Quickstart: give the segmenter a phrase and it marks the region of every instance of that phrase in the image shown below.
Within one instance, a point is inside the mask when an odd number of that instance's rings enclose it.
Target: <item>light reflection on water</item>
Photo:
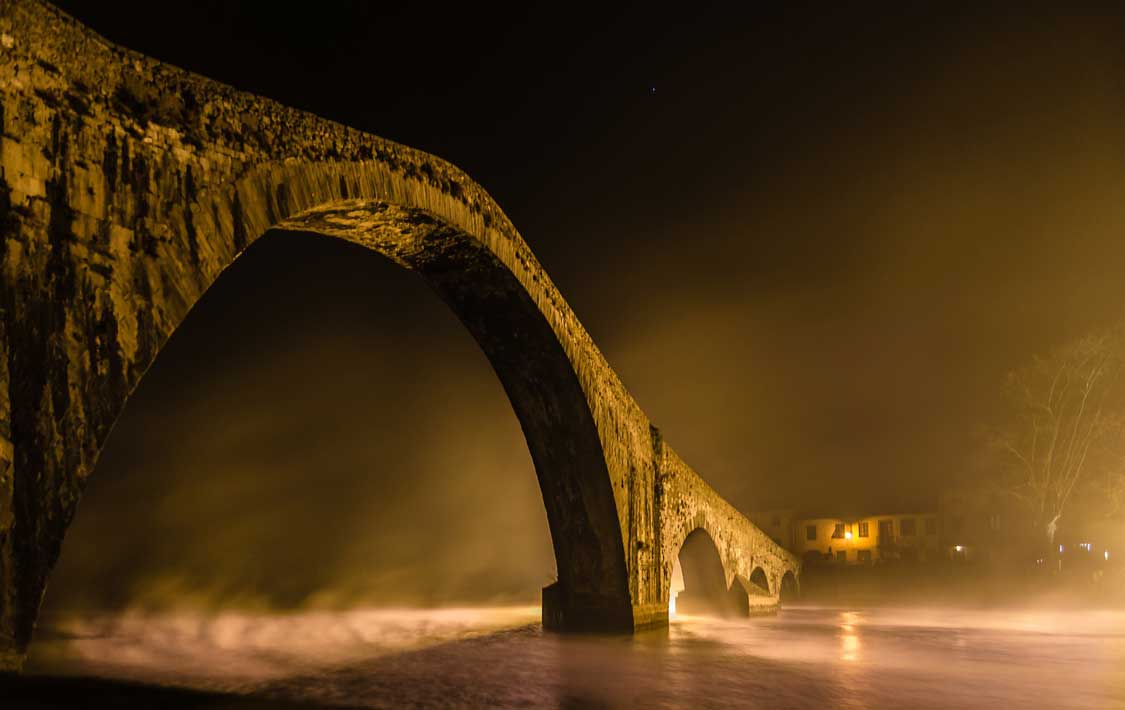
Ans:
[[[321,612],[276,616],[225,614],[212,617],[181,615],[99,617],[58,625],[37,642],[28,672],[94,675],[261,694],[316,703],[369,707],[523,707],[994,708],[1125,708],[1125,611],[1081,612],[799,608],[785,609],[775,617],[725,621],[679,616],[668,630],[629,637],[558,636],[540,631],[537,607],[484,609]]]

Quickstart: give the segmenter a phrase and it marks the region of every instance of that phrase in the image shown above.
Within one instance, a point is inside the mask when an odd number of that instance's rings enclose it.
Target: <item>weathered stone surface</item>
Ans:
[[[358,242],[421,274],[472,332],[502,381],[525,433],[541,486],[558,563],[559,582],[544,592],[544,620],[549,626],[624,630],[666,621],[671,562],[691,526],[704,526],[720,544],[728,576],[748,579],[755,565],[766,570],[775,596],[777,579],[798,564],[722,500],[664,444],[508,219],[487,194],[461,171],[435,157],[242,92],[112,45],[57,10],[35,0],[4,0],[0,7],[0,465],[0,667],[17,666],[30,640],[44,588],[87,477],[126,399],[193,304],[247,246],[269,230],[308,231]]]
[[[714,542],[723,565],[727,588],[741,588],[749,595],[751,607],[776,607],[784,575],[791,574],[795,583],[800,567],[795,557],[776,543],[721,497],[666,444],[657,433],[655,451],[659,530],[663,546],[659,557],[662,565],[663,593],[666,598],[677,554],[686,537],[695,530],[704,530]]]

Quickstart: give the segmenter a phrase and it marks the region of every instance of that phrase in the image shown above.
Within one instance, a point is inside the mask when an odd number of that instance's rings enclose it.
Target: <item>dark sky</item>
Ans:
[[[613,8],[547,4],[511,11],[466,4],[450,11],[419,3],[324,2],[312,4],[240,3],[62,2],[61,6],[112,40],[199,73],[442,156],[482,183],[511,217],[635,397],[681,455],[738,507],[867,508],[923,504],[966,465],[975,432],[996,410],[1002,373],[1057,343],[1118,317],[1125,302],[1125,21],[1102,11],[1056,8],[1049,14],[1013,13],[1007,7],[835,7],[787,3],[740,12],[691,2],[673,13],[648,4]],[[229,595],[306,601],[310,592],[437,601],[533,593],[553,572],[545,519],[520,429],[489,366],[460,325],[416,278],[353,246],[283,234],[257,244],[207,295],[154,367],[113,435],[64,553],[61,575],[73,589],[95,576],[109,598],[203,586]]]

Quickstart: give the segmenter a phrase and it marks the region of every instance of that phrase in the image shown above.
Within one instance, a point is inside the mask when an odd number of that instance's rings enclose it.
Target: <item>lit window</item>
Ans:
[[[832,534],[832,538],[836,539],[845,538],[845,525],[842,523],[836,523]]]
[[[862,538],[865,537],[869,537],[869,526],[868,522],[859,522],[858,525],[858,536]]]

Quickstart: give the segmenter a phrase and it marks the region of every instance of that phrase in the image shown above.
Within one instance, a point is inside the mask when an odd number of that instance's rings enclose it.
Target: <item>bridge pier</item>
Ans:
[[[542,621],[544,629],[552,631],[576,632],[630,633],[647,628],[657,628],[668,625],[668,604],[635,605],[629,599],[609,600],[596,596],[569,593],[559,581],[544,588],[542,594]]]

